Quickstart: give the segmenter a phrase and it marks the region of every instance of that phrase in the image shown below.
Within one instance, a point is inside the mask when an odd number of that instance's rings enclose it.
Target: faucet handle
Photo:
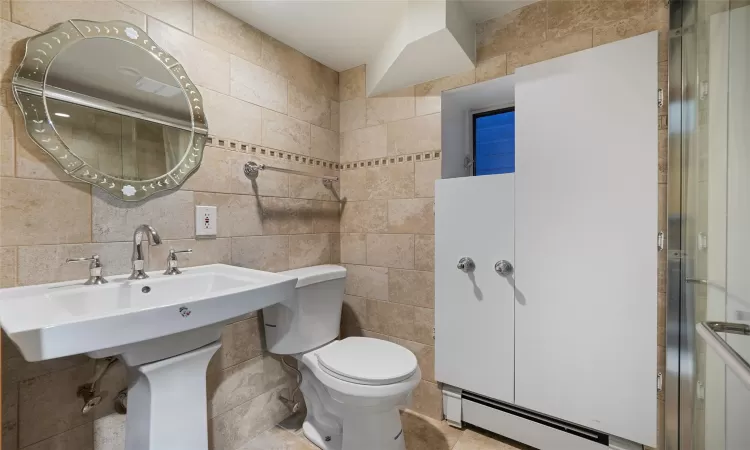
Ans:
[[[94,254],[90,257],[68,258],[66,259],[65,263],[90,261],[89,270],[90,275],[88,280],[83,284],[88,285],[94,285],[105,284],[108,282],[103,276],[103,266],[101,263],[99,255]]]
[[[89,257],[67,258],[65,262],[68,263],[72,262],[76,262],[91,261],[92,266],[96,265],[97,267],[101,267],[100,256],[95,254],[90,257]]]
[[[179,270],[178,266],[177,253],[192,253],[192,249],[178,250],[170,249],[167,261],[167,268],[164,273],[166,275],[173,275],[183,273]]]

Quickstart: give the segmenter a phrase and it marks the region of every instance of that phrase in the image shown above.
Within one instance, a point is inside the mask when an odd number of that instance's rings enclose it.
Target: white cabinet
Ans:
[[[516,309],[516,403],[520,406],[656,447],[657,263],[658,138],[657,133],[657,37],[652,33],[520,69],[516,92],[516,287],[526,301]]]
[[[657,235],[658,163],[657,92],[658,36],[655,32],[521,68],[516,70],[516,174],[441,180],[436,183],[436,380],[555,418],[656,448],[657,310]],[[507,279],[494,272],[494,263],[502,258],[514,263],[515,275]],[[455,268],[462,256],[474,258],[477,267],[472,277]]]
[[[514,278],[498,275],[493,266],[500,260],[514,261],[513,218],[514,183],[512,174],[490,176],[437,180],[436,185],[436,265],[435,269],[436,297],[436,378],[443,382],[508,402],[514,400]],[[472,258],[476,268],[465,272],[456,267],[462,257]]]

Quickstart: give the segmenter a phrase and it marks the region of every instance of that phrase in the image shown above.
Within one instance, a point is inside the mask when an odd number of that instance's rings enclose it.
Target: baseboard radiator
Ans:
[[[542,450],[597,450],[642,448],[641,446],[633,447],[616,438],[600,432],[566,422],[466,391],[462,391],[461,397],[462,421]]]

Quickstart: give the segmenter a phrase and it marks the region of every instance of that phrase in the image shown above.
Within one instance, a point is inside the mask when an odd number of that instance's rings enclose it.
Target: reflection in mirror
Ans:
[[[82,20],[71,20],[29,39],[26,46],[26,54],[13,79],[14,95],[24,113],[27,131],[33,140],[60,164],[64,171],[77,179],[91,183],[124,200],[140,200],[161,190],[172,189],[180,185],[199,167],[208,130],[200,93],[178,62],[149,38],[143,30],[126,22],[94,22]]]
[[[50,117],[59,136],[75,155],[102,172],[118,178],[143,181],[157,178],[177,166],[190,146],[191,132],[135,118],[120,115],[97,109],[48,98],[46,102]]]
[[[60,52],[50,65],[45,85],[45,96],[92,106],[103,110],[113,109],[122,114],[137,114],[190,130],[192,126],[189,105],[186,97],[174,76],[160,61],[154,58],[145,50],[128,42],[106,38],[92,38],[77,43]]]

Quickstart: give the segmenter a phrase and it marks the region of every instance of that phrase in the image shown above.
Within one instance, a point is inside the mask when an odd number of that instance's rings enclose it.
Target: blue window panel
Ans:
[[[475,175],[484,175],[510,173],[515,171],[515,112],[511,110],[494,114],[475,116],[474,121],[475,134],[474,139],[474,165]]]

